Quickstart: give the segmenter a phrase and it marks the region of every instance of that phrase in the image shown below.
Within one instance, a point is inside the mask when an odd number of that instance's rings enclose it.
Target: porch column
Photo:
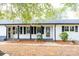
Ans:
[[[30,41],[32,39],[31,36],[31,24],[30,27]]]
[[[56,42],[56,25],[55,23],[54,30],[54,38]]]
[[[6,36],[5,40],[7,40],[7,36],[8,34],[7,33],[8,29],[7,31],[7,26],[5,24],[6,28]]]
[[[42,35],[41,39],[43,39],[42,32],[42,24],[41,27],[41,37]]]
[[[18,40],[19,38],[19,25],[18,28],[18,32],[17,30],[18,34]]]

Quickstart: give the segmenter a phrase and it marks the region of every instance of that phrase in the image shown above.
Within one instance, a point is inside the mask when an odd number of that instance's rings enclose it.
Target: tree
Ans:
[[[28,4],[25,3],[21,4],[23,3],[18,3],[16,4],[12,4],[16,10],[18,16],[25,20],[26,21],[30,20],[34,17],[38,19],[45,18],[43,19],[48,19],[52,17],[53,18],[57,17],[56,16],[55,14],[56,14],[55,10],[54,10],[52,5],[47,3],[43,4],[35,3],[26,3]]]
[[[71,8],[71,10],[76,11],[79,5],[79,4],[71,3],[64,3],[62,8],[55,8],[49,3],[7,3],[9,4],[5,3],[0,3],[0,19],[8,19],[13,20],[17,17],[21,18],[23,21],[24,22],[28,22],[32,20],[32,18],[39,19],[37,20],[42,19],[49,19],[47,20],[52,19],[62,19],[63,15],[62,17],[63,12],[64,14],[65,12],[68,8]],[[5,5],[5,8],[6,6],[5,10],[3,10]]]

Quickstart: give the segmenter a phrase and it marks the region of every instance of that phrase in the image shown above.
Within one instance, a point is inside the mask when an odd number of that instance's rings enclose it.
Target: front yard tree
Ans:
[[[70,8],[75,11],[76,11],[79,5],[79,4],[71,3],[65,3],[64,2],[63,7],[59,8],[54,8],[54,6],[50,3],[0,3],[0,19],[8,19],[13,20],[17,17],[21,18],[23,21],[24,22],[28,22],[32,19],[34,18],[35,19],[39,19],[37,20],[42,19],[49,19],[47,20],[52,19],[62,19],[62,17],[65,17],[61,15],[66,11],[66,9]]]
[[[0,7],[1,6],[0,8],[2,9],[0,9],[1,13],[0,12],[0,17],[2,17],[2,15],[5,16],[1,19],[5,18],[3,19],[16,19],[14,18],[19,17],[25,22],[29,21],[33,18],[40,19],[56,19],[57,17],[57,13],[58,13],[54,7],[53,9],[53,6],[51,4],[47,3],[9,3],[11,4],[7,3],[9,4],[5,3],[1,3]],[[3,12],[4,14],[4,15],[2,14]],[[1,7],[2,7],[3,8],[1,8]]]
[[[53,18],[57,17],[56,16],[56,13],[52,5],[48,3],[41,3],[43,4],[37,3],[26,3],[28,4],[24,3],[19,3],[15,4],[12,4],[14,7],[18,16],[20,16],[24,21],[28,21],[32,19],[32,18],[41,19],[47,19],[52,17]]]

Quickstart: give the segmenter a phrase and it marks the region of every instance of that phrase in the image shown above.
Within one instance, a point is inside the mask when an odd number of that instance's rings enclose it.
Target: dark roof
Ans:
[[[79,19],[75,20],[74,18],[74,20],[70,20],[70,18],[68,21],[68,19],[66,20],[50,20],[47,22],[43,22],[41,23],[46,23],[57,24],[79,24]]]
[[[41,20],[37,22],[36,21],[32,21],[29,23],[23,23],[22,21],[16,20],[12,21],[14,20],[0,20],[0,24],[6,25],[7,24],[79,24],[79,19],[66,19],[64,20]]]

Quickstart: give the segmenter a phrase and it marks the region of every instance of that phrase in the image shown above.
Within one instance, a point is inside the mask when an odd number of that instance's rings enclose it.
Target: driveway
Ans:
[[[40,44],[31,44],[27,43],[29,44],[23,43],[16,43],[4,42],[0,42],[0,50],[4,52],[5,53],[9,54],[11,56],[79,56],[79,45],[63,45],[53,42],[54,43],[48,42]]]

